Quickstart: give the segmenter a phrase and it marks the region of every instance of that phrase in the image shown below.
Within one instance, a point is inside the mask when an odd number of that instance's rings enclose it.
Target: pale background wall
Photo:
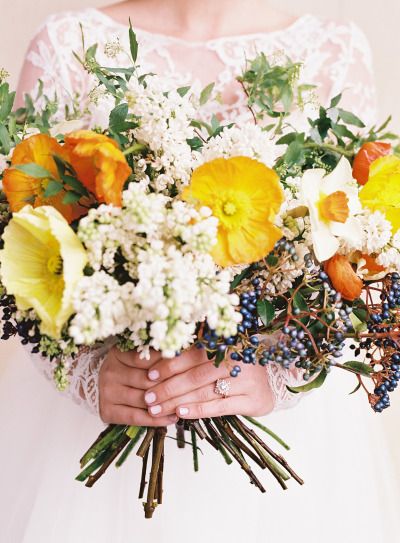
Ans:
[[[381,114],[381,118],[392,112],[399,125],[396,130],[400,131],[400,104],[399,95],[400,77],[399,73],[400,41],[398,36],[400,16],[400,2],[396,0],[383,0],[376,2],[365,0],[332,0],[328,1],[316,0],[274,0],[272,3],[291,12],[300,14],[310,12],[333,18],[353,20],[365,31],[370,41],[373,51]],[[0,0],[0,66],[5,68],[12,74],[11,83],[15,85],[29,39],[42,20],[51,12],[86,7],[98,7],[105,4],[108,0],[37,0]],[[400,439],[397,435],[398,422],[400,415],[400,393],[398,393],[391,410],[382,417],[382,424],[386,425],[393,453],[400,464]],[[12,345],[0,345],[0,360],[9,359],[14,351],[18,349],[17,342]]]

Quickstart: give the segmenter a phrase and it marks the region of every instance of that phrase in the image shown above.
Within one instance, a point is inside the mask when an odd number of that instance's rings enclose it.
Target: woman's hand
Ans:
[[[148,379],[153,382],[151,387],[147,387],[145,398],[151,416],[157,421],[175,413],[181,418],[186,419],[208,418],[226,415],[239,415],[258,416],[266,414],[272,411],[274,403],[265,368],[259,365],[242,365],[242,370],[238,377],[230,378],[230,370],[224,362],[217,369],[212,361],[208,361],[204,351],[193,348],[178,357],[171,359],[160,359],[154,363],[148,373]],[[225,398],[215,392],[216,381],[221,378],[230,379],[231,385],[229,396]]]
[[[120,424],[136,426],[166,426],[177,422],[177,415],[170,413],[156,419],[149,415],[144,399],[145,391],[155,386],[148,376],[148,369],[160,359],[160,353],[152,352],[150,361],[141,359],[138,353],[132,351],[124,353],[113,347],[108,354],[101,368],[99,376],[99,400],[100,416],[103,421],[107,423]]]

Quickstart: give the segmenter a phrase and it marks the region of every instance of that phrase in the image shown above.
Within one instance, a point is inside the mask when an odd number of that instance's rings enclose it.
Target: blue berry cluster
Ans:
[[[39,353],[39,345],[41,338],[38,326],[35,322],[27,319],[20,322],[16,322],[13,317],[17,309],[15,304],[15,300],[12,296],[4,295],[0,297],[0,306],[3,311],[2,322],[3,320],[3,332],[1,338],[3,340],[7,340],[17,335],[21,338],[21,343],[24,345],[33,344],[32,353]]]
[[[389,392],[393,392],[398,386],[400,379],[400,353],[394,353],[391,357],[391,362],[390,369],[388,373],[387,377],[374,391],[374,393],[379,399],[373,406],[374,411],[380,413],[385,409],[390,408],[390,403]]]

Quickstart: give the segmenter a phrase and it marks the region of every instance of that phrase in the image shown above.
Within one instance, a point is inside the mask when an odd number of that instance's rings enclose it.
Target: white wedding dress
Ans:
[[[137,495],[141,464],[134,456],[118,471],[112,468],[92,490],[74,481],[80,456],[104,426],[97,416],[97,376],[104,352],[92,352],[81,357],[71,370],[71,387],[65,395],[58,394],[37,370],[51,378],[51,366],[38,357],[29,357],[15,340],[0,346],[0,426],[2,434],[0,457],[0,543],[124,543],[140,539],[163,543],[190,541],[194,543],[220,539],[238,542],[244,539],[288,543],[295,540],[326,543],[354,541],[385,543],[395,534],[399,493],[393,467],[381,434],[381,419],[373,414],[363,396],[345,396],[354,383],[347,375],[333,375],[324,389],[309,396],[290,410],[280,410],[294,402],[285,385],[297,381],[298,376],[281,368],[270,368],[267,373],[276,398],[276,410],[266,418],[266,423],[289,441],[294,451],[286,456],[306,481],[305,487],[298,487],[293,481],[285,494],[265,473],[268,491],[264,496],[249,484],[239,468],[226,466],[218,454],[202,443],[205,455],[200,457],[200,474],[192,473],[191,450],[177,450],[174,440],[167,440],[165,503],[157,510],[153,521],[145,521]],[[245,123],[250,119],[240,88],[233,79],[242,71],[245,60],[260,51],[273,56],[282,50],[294,60],[304,62],[303,81],[318,84],[321,104],[346,88],[343,103],[371,123],[376,116],[370,53],[365,37],[356,26],[325,21],[307,14],[282,31],[214,39],[203,43],[187,41],[136,29],[140,46],[140,63],[144,71],[162,73],[175,78],[178,86],[193,84],[200,89],[214,79],[224,100],[215,113]],[[33,79],[21,82],[25,91],[31,91],[37,78],[43,81],[46,94],[52,97],[55,92],[61,105],[71,103],[76,93],[87,97],[94,84],[74,58],[71,51],[81,52],[80,22],[83,26],[86,44],[99,43],[98,58],[105,65],[127,64],[123,52],[113,59],[105,58],[104,49],[119,51],[119,44],[128,50],[127,26],[117,23],[95,8],[48,17],[32,43],[26,60],[33,68]],[[104,112],[91,104],[93,125],[104,122]],[[304,123],[304,116],[293,122]]]

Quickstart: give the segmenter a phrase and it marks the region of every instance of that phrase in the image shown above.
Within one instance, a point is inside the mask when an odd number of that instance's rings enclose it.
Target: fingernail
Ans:
[[[148,376],[150,380],[155,381],[159,379],[160,377],[160,373],[156,370],[151,370],[148,374]]]
[[[157,398],[155,393],[153,392],[147,392],[145,396],[145,401],[147,404],[151,404],[155,402]]]
[[[162,410],[160,405],[156,405],[149,408],[151,414],[153,415],[157,415],[161,413],[161,409]]]
[[[189,409],[185,407],[181,407],[180,409],[179,407],[179,414],[182,416],[188,415],[189,411]]]

